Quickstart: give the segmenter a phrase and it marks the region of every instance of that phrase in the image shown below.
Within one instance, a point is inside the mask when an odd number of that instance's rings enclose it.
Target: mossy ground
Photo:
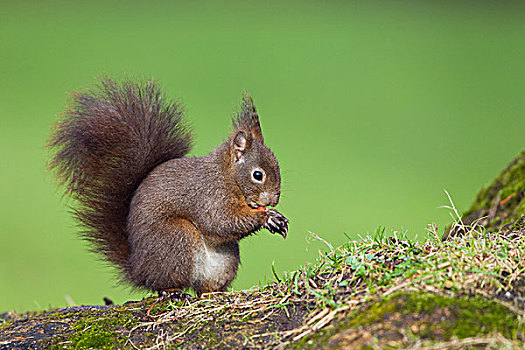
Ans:
[[[305,348],[309,349],[377,347],[384,348],[402,348],[424,342],[428,344],[446,342],[455,339],[467,339],[489,337],[504,339],[500,344],[513,344],[509,339],[516,340],[518,333],[522,332],[519,317],[498,302],[478,297],[462,297],[458,298],[426,292],[413,292],[402,291],[393,294],[384,299],[368,303],[335,322],[334,326],[328,327],[312,337],[294,344],[294,348]]]
[[[104,312],[100,313],[95,313],[78,319],[78,321],[71,324],[71,331],[63,342],[59,341],[52,342],[49,347],[56,349],[63,348],[63,344],[79,349],[110,349],[124,346],[127,342],[127,334],[122,334],[121,331],[132,327],[138,323],[133,317],[132,312],[124,311],[118,311],[114,310],[109,318]]]
[[[429,225],[426,238],[418,242],[403,235],[387,235],[381,227],[374,235],[333,248],[327,241],[328,252],[321,254],[316,262],[276,278],[275,282],[243,291],[206,294],[201,298],[179,301],[151,298],[119,306],[105,307],[83,306],[22,315],[11,313],[0,315],[4,321],[0,326],[0,349],[19,349],[75,348],[80,349],[157,348],[206,349],[247,348],[380,349],[384,348],[445,349],[474,348],[523,348],[525,335],[523,324],[525,312],[525,227],[522,210],[525,190],[525,153],[522,153],[498,178],[492,185],[482,190],[469,215],[475,217],[487,211],[489,217],[459,221],[444,241],[434,225]]]
[[[89,349],[105,349],[120,348],[128,342],[127,329],[140,322],[136,312],[124,306],[109,308],[105,307],[81,306],[79,307],[65,308],[35,315],[27,315],[27,317],[20,317],[20,315],[3,315],[8,318],[9,326],[2,329],[0,345],[0,349],[4,348],[32,348],[59,349],[66,348]],[[11,338],[11,341],[3,340]]]
[[[347,243],[320,256],[315,264],[307,264],[300,269],[276,278],[276,282],[244,291],[208,294],[199,299],[179,301],[151,298],[121,306],[105,307],[81,307],[61,309],[34,316],[9,320],[10,324],[0,330],[0,348],[75,348],[80,349],[149,348],[167,347],[184,349],[229,348],[346,348],[377,347],[404,348],[417,345],[469,343],[484,346],[522,347],[525,334],[522,326],[525,304],[525,284],[524,277],[525,235],[504,235],[486,232],[481,226],[470,227],[467,234],[443,242],[433,226],[429,226],[428,238],[420,242],[393,235],[389,236],[379,229],[375,235]]]

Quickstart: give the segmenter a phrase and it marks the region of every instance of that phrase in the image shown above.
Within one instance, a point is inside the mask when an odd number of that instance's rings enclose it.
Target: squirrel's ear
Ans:
[[[244,163],[244,154],[248,148],[249,140],[246,132],[241,130],[237,130],[231,142],[232,158],[235,163]]]

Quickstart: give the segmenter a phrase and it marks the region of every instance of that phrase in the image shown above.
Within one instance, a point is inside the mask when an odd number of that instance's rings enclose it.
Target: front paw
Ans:
[[[288,228],[288,222],[290,221],[279,212],[273,209],[267,209],[266,211],[268,218],[264,225],[264,227],[272,233],[277,233],[283,236],[285,239],[287,234]]]

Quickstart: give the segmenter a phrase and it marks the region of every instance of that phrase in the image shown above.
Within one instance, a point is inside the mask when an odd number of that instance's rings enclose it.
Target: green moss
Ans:
[[[135,320],[131,312],[116,309],[109,314],[96,313],[89,316],[86,314],[80,316],[77,322],[72,323],[72,330],[67,336],[60,339],[55,339],[52,344],[47,344],[47,347],[54,349],[62,349],[65,343],[68,348],[81,349],[111,349],[122,348],[127,341],[127,330],[119,334],[119,330],[131,329],[139,321]]]
[[[370,305],[367,310],[363,313],[359,313],[355,319],[348,324],[350,326],[356,326],[373,324],[382,320],[384,315],[391,314],[397,311],[398,305],[394,302],[378,302]]]
[[[116,346],[123,343],[118,339],[118,334],[115,332],[111,332],[102,330],[97,328],[86,328],[87,330],[70,338],[71,343],[74,348],[81,349],[88,349],[92,348],[105,349],[112,349],[118,347]]]
[[[496,302],[479,297],[466,297],[456,298],[422,292],[400,292],[380,301],[371,303],[355,311],[346,317],[347,321],[339,320],[335,326],[326,328],[293,344],[293,349],[320,349],[334,343],[334,339],[345,332],[363,330],[373,335],[380,344],[390,344],[394,347],[403,347],[403,334],[412,334],[421,340],[434,341],[446,341],[456,338],[461,339],[498,333],[507,338],[516,338],[517,334],[523,335],[517,316],[504,306]],[[351,347],[361,346],[365,348],[373,344],[365,342],[359,344],[352,343]],[[341,342],[343,348],[350,345]],[[376,331],[380,329],[383,333]]]
[[[368,308],[347,325],[355,327],[363,326],[382,321],[398,312],[406,324],[412,321],[418,324],[421,337],[441,338],[447,340],[456,337],[460,339],[468,337],[489,334],[496,332],[500,333],[506,337],[512,337],[516,335],[519,323],[515,314],[499,303],[480,297],[472,297],[454,298],[435,294],[419,293],[403,293],[397,294]],[[438,316],[447,318],[439,322],[435,321]]]
[[[405,315],[409,314],[424,313],[428,315],[435,313],[440,309],[451,315],[448,319],[440,323],[434,324],[431,328],[444,330],[443,337],[448,340],[453,337],[463,338],[488,334],[497,332],[509,338],[515,336],[518,329],[519,322],[516,316],[507,308],[500,303],[477,296],[472,298],[467,297],[459,298],[455,298],[427,293],[416,293],[410,295],[403,307],[402,311]]]

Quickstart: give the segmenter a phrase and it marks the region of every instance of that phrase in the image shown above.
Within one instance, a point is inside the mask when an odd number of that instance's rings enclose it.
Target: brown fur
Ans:
[[[159,291],[176,288],[193,288],[199,293],[225,290],[235,277],[239,261],[238,241],[263,227],[286,236],[288,220],[275,210],[267,211],[258,208],[278,203],[280,192],[280,176],[278,164],[272,152],[264,145],[258,117],[250,97],[244,94],[242,108],[234,120],[234,130],[228,141],[203,158],[182,158],[191,148],[191,137],[181,120],[183,112],[180,106],[165,100],[154,83],[139,84],[128,81],[118,84],[109,79],[103,79],[99,88],[73,95],[73,101],[64,118],[57,126],[49,144],[57,150],[50,166],[56,169],[58,176],[79,204],[75,214],[84,227],[83,237],[92,242],[94,251],[102,253],[105,259],[120,267],[126,280],[137,286]],[[254,168],[265,172],[265,181],[261,183],[252,179]]]

